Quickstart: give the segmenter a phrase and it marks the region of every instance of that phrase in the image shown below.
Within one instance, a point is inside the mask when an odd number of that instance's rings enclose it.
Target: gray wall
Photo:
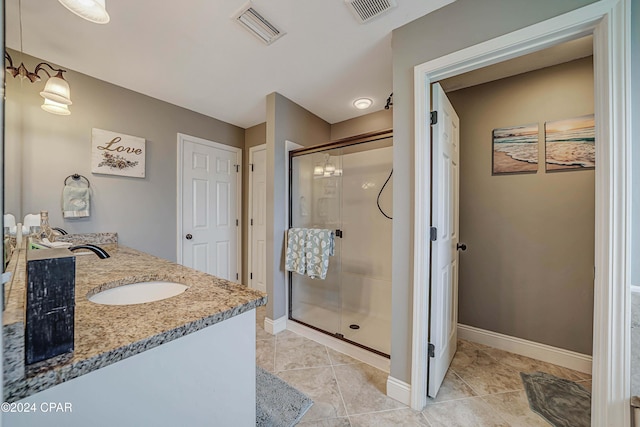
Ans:
[[[244,144],[244,129],[226,123],[69,70],[64,76],[70,84],[73,103],[70,116],[57,116],[41,110],[42,99],[39,94],[45,82],[32,84],[11,78],[7,83],[6,139],[7,143],[7,211],[21,218],[25,214],[48,210],[51,224],[62,227],[71,232],[117,231],[123,244],[171,260],[176,260],[176,189],[177,133],[183,133],[242,148]],[[146,177],[142,179],[91,174],[91,131],[94,127],[146,138]],[[90,179],[93,192],[91,216],[87,219],[63,220],[61,214],[61,194],[65,177],[73,173],[79,173]],[[29,69],[35,66],[37,59],[25,56],[23,60]],[[19,52],[11,51],[15,63],[21,61]]]
[[[590,114],[594,112],[593,63],[590,57],[575,61],[453,92],[447,94],[460,118],[460,241],[468,244],[468,250],[460,253],[459,276],[459,323],[586,354],[592,353],[593,281],[595,214],[595,170],[545,173],[544,122]],[[539,146],[538,173],[492,176],[492,129],[528,123],[539,123]]]
[[[312,113],[277,93],[272,93],[267,96],[267,120],[266,124],[267,158],[267,229],[266,234],[267,246],[267,291],[269,298],[267,309],[267,318],[278,319],[286,314],[285,291],[285,275],[283,258],[284,250],[284,237],[287,226],[286,217],[288,206],[288,201],[285,196],[285,174],[287,169],[285,160],[286,140],[305,146],[309,146],[328,142],[330,138],[330,125]]]
[[[243,283],[249,285],[249,276],[248,251],[250,246],[248,229],[249,219],[249,183],[250,181],[249,148],[266,143],[266,122],[245,129],[245,139],[243,157],[243,187],[242,204],[243,208],[242,227],[243,244],[242,247],[242,264],[243,268],[242,273]]]
[[[20,78],[14,79],[7,73],[4,77],[6,84],[5,88],[4,145],[4,171],[3,175],[4,181],[4,195],[3,200],[5,209],[2,213],[11,213],[15,215],[17,222],[21,222],[23,217],[22,210],[22,155],[23,151],[22,134],[23,123],[22,119],[24,107],[23,100],[29,88],[28,83],[22,82]],[[7,49],[13,59],[15,65],[20,62],[17,52]],[[44,86],[38,86],[43,83],[35,83],[33,89],[37,96]],[[30,65],[34,61],[27,63]]]
[[[376,131],[381,130],[389,129],[393,127],[393,110],[383,110],[378,111],[351,119],[336,123],[331,125],[331,140],[336,140],[349,137]]]
[[[414,101],[413,74],[414,66],[442,56],[567,12],[593,2],[595,0],[541,0],[533,2],[526,0],[459,0],[393,31],[392,42],[393,55],[394,131],[394,171],[393,268],[391,376],[410,383],[411,367],[413,249],[413,181]]]

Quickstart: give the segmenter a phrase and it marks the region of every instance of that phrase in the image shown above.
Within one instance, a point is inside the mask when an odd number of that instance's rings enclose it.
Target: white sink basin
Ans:
[[[125,305],[146,303],[166,299],[183,293],[189,287],[178,283],[162,281],[149,281],[120,286],[102,291],[90,297],[89,301],[99,304],[108,305]]]

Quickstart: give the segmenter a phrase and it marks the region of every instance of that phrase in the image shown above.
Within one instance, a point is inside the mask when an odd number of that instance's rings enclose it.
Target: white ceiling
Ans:
[[[93,24],[74,15],[54,0],[22,0],[23,52],[56,64],[203,114],[246,128],[267,120],[265,95],[277,91],[330,123],[337,122],[382,109],[392,89],[391,31],[452,1],[448,0],[398,0],[398,7],[366,24],[359,24],[341,0],[253,0],[253,7],[288,34],[267,47],[232,20],[231,16],[246,4],[247,0],[193,0],[171,1],[145,0],[108,0],[106,5],[112,21],[105,25]],[[13,49],[20,50],[18,0],[6,0],[6,44]],[[373,106],[363,112],[353,108],[352,101],[362,96],[374,99]]]

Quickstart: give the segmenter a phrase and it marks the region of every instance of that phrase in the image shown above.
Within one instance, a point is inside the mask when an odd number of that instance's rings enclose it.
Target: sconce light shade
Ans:
[[[59,115],[69,115],[71,114],[66,104],[62,104],[45,98],[44,103],[41,108],[47,112]]]
[[[106,10],[105,0],[59,0],[60,3],[73,13],[91,22],[101,24],[106,24],[111,20]]]
[[[319,165],[316,165],[314,168],[314,176],[320,176],[324,175],[324,170],[323,166]]]
[[[44,89],[40,94],[45,100],[42,109],[53,114],[64,115],[69,115],[70,112],[67,106],[72,104],[70,97],[70,89],[68,83],[64,80],[63,75],[66,70],[55,68],[50,64],[45,62],[38,63],[33,72],[28,71],[22,62],[17,69],[13,64],[13,60],[7,51],[5,51],[5,59],[9,64],[6,69],[14,78],[19,76],[23,79],[27,78],[32,83],[41,80],[39,73],[41,70],[49,77]],[[48,68],[52,71],[57,73],[54,77],[45,69]]]
[[[71,105],[72,103],[70,96],[70,89],[68,84],[60,72],[55,76],[53,76],[48,79],[44,89],[40,94],[44,98],[47,100],[50,100],[60,104],[67,105]]]

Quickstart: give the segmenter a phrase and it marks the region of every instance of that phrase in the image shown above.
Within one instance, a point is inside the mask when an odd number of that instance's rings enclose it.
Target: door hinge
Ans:
[[[434,344],[430,343],[428,345],[428,357],[435,357],[435,348]]]
[[[254,274],[250,273],[250,279],[253,279],[253,275]]]
[[[430,230],[430,240],[432,241],[436,241],[437,239],[437,228],[435,227],[431,227]]]
[[[239,273],[236,273],[236,280],[240,279],[239,278]]]
[[[431,111],[430,114],[430,125],[434,125],[437,124],[438,118],[437,111]]]
[[[253,226],[253,218],[251,218],[250,223],[251,226]]]
[[[236,222],[236,226],[239,226],[239,220],[237,219],[234,221]]]
[[[237,164],[235,165],[234,165],[236,169],[237,174],[239,172],[239,168],[240,166],[241,165]]]
[[[342,230],[338,229],[335,232],[335,236],[341,238],[343,237],[343,233]]]
[[[254,164],[250,164],[251,170],[253,173],[254,169]]]

